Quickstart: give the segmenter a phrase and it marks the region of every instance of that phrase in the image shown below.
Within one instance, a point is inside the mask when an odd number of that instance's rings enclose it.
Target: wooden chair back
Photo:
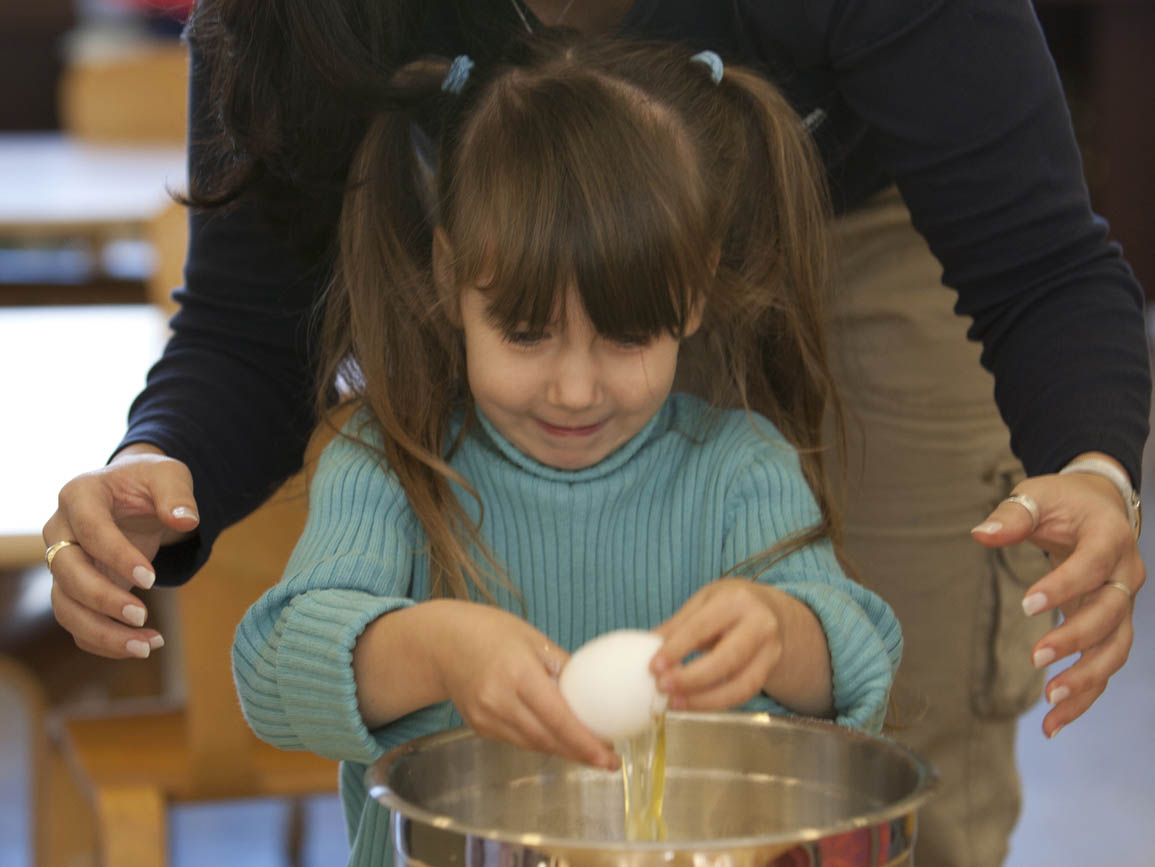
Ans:
[[[253,792],[257,770],[253,759],[259,743],[243,719],[232,678],[230,650],[235,629],[249,606],[280,578],[293,546],[304,525],[307,501],[304,475],[291,477],[260,509],[220,535],[210,559],[196,578],[179,591],[179,626],[186,694],[186,734],[195,789],[222,795]]]

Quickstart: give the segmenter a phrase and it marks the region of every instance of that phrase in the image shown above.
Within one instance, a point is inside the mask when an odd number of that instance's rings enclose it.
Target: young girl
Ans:
[[[612,628],[656,628],[666,640],[651,666],[675,709],[755,708],[822,716],[878,730],[902,647],[897,621],[882,600],[843,574],[836,551],[837,523],[823,479],[819,433],[831,390],[822,332],[824,198],[813,154],[799,119],[771,86],[754,74],[681,48],[547,40],[520,46],[501,65],[475,69],[469,60],[415,62],[396,74],[396,104],[375,123],[358,152],[342,212],[338,261],[326,311],[321,404],[340,380],[360,407],[323,453],[311,484],[309,520],[281,582],[253,606],[237,630],[234,670],[246,717],[261,737],[283,748],[309,749],[343,761],[342,788],[356,864],[379,863],[387,814],[364,794],[363,767],[393,745],[464,721],[483,735],[609,768],[615,755],[571,715],[555,684],[567,651]]]

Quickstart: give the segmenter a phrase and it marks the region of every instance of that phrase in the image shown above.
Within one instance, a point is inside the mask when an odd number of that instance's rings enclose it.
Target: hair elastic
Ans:
[[[710,71],[712,81],[716,85],[722,81],[724,70],[723,62],[719,55],[713,51],[709,50],[704,50],[692,56],[691,61],[701,63],[708,67]]]
[[[466,55],[459,55],[454,58],[441,86],[441,90],[459,96],[468,81],[470,73],[475,64],[473,60]]]

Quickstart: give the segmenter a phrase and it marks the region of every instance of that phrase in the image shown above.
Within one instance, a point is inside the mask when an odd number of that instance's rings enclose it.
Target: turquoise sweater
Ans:
[[[638,435],[599,464],[579,471],[560,471],[538,463],[516,450],[484,419],[453,457],[451,465],[473,484],[485,505],[484,539],[522,595],[528,621],[569,651],[597,635],[616,628],[650,628],[671,616],[695,591],[783,537],[818,521],[819,512],[793,449],[767,420],[740,412],[713,412],[695,398],[675,394]],[[361,444],[338,437],[324,450],[311,486],[308,522],[281,581],[253,605],[238,628],[233,650],[235,680],[246,719],[261,738],[284,749],[306,749],[342,761],[341,787],[355,867],[390,862],[387,811],[365,797],[364,767],[390,748],[418,736],[462,723],[450,702],[427,707],[376,730],[368,731],[359,715],[351,661],[354,644],[366,625],[383,614],[429,598],[429,573],[418,524],[395,477]],[[877,731],[881,726],[902,643],[899,626],[888,604],[843,574],[827,541],[790,554],[759,577],[808,604],[824,626],[830,650],[838,722]],[[767,696],[757,696],[744,708],[787,712]],[[497,592],[499,604],[520,615],[520,603],[506,592]],[[461,497],[472,518],[478,513],[471,497]]]

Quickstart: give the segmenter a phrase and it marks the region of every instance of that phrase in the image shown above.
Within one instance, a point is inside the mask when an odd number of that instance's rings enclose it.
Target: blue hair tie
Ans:
[[[716,85],[722,81],[724,70],[723,62],[719,55],[713,51],[709,50],[704,50],[692,56],[691,61],[702,63],[709,68],[712,81]]]
[[[459,55],[454,58],[441,86],[442,91],[456,95],[460,95],[468,81],[470,73],[475,64],[467,55]]]

